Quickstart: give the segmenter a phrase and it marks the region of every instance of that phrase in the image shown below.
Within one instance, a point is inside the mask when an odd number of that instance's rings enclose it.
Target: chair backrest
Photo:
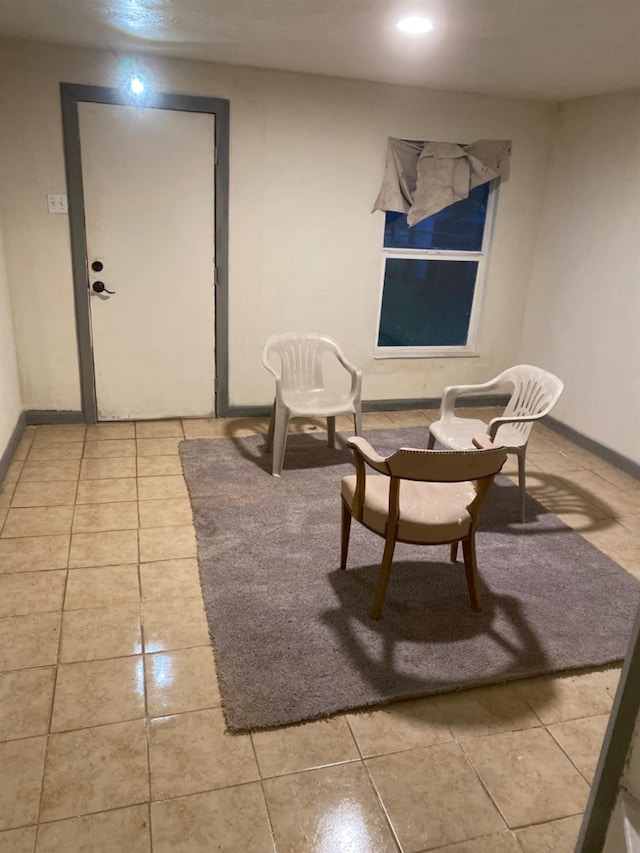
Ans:
[[[379,456],[363,438],[350,438],[347,443],[354,449],[354,460],[356,467],[357,483],[351,512],[358,520],[362,520],[366,486],[365,469],[367,464],[383,475],[390,477],[388,515],[390,522],[398,518],[400,511],[399,493],[402,480],[443,483],[469,481],[473,483],[475,496],[467,508],[475,525],[478,521],[480,509],[496,474],[500,471],[507,457],[507,450],[501,446],[494,446],[486,435],[474,436],[474,443],[478,445],[478,450],[448,451],[402,448],[387,457]]]
[[[270,361],[274,356],[279,358],[281,369],[281,380],[284,388],[299,390],[307,390],[323,388],[322,359],[323,354],[329,352],[339,357],[343,357],[337,343],[325,335],[312,333],[286,333],[269,337],[264,347],[262,357],[263,364],[273,373]]]
[[[402,448],[386,460],[392,478],[389,493],[388,515],[390,522],[400,516],[399,491],[401,480],[417,480],[431,482],[449,482],[472,481],[475,491],[475,497],[467,507],[474,526],[478,524],[479,513],[496,474],[500,471],[507,457],[507,450],[499,446],[468,451],[443,451]]]
[[[401,448],[385,460],[391,476],[407,480],[434,482],[450,482],[473,481],[495,476],[501,469],[507,457],[507,451],[502,447],[498,446],[485,449],[458,451],[427,450],[408,448]]]
[[[535,366],[523,364],[512,367],[503,372],[495,381],[513,384],[513,391],[503,414],[504,417],[530,417],[541,418],[550,412],[563,390],[564,386],[563,382],[553,374]],[[533,425],[532,420],[516,423],[509,425],[527,439]]]

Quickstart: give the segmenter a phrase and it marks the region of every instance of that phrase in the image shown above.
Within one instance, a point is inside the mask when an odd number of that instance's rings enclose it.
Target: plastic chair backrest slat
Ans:
[[[268,361],[273,355],[280,359],[282,375],[282,384],[284,389],[301,390],[323,389],[324,385],[322,369],[322,355],[327,352],[335,354],[339,351],[336,344],[325,336],[312,334],[296,333],[289,333],[270,337],[265,345],[264,350],[264,356]]]

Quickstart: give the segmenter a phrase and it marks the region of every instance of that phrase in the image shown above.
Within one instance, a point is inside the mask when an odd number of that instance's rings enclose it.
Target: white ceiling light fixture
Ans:
[[[421,16],[411,16],[401,19],[397,24],[397,28],[405,33],[413,35],[421,35],[433,30],[433,23],[428,19]]]
[[[130,80],[129,87],[132,94],[138,96],[142,95],[145,89],[145,85],[143,80],[137,75]]]
[[[148,99],[149,95],[149,80],[144,68],[137,61],[124,57],[120,60],[118,71],[119,87],[125,96],[131,103],[140,104]]]

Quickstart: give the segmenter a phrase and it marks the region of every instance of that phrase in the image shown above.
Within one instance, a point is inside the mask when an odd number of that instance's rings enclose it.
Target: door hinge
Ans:
[[[218,379],[216,376],[214,379],[214,391],[217,392],[218,390]]]
[[[218,272],[217,267],[214,267],[214,287],[217,288],[218,286]]]
[[[214,146],[214,165],[217,165],[218,159],[218,153],[217,146]]]

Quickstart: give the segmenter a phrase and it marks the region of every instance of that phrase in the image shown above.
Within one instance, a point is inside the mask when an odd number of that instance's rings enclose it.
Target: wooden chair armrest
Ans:
[[[378,472],[389,476],[390,474],[387,464],[386,458],[377,453],[368,441],[362,437],[355,436],[348,439],[347,445],[371,467]]]

